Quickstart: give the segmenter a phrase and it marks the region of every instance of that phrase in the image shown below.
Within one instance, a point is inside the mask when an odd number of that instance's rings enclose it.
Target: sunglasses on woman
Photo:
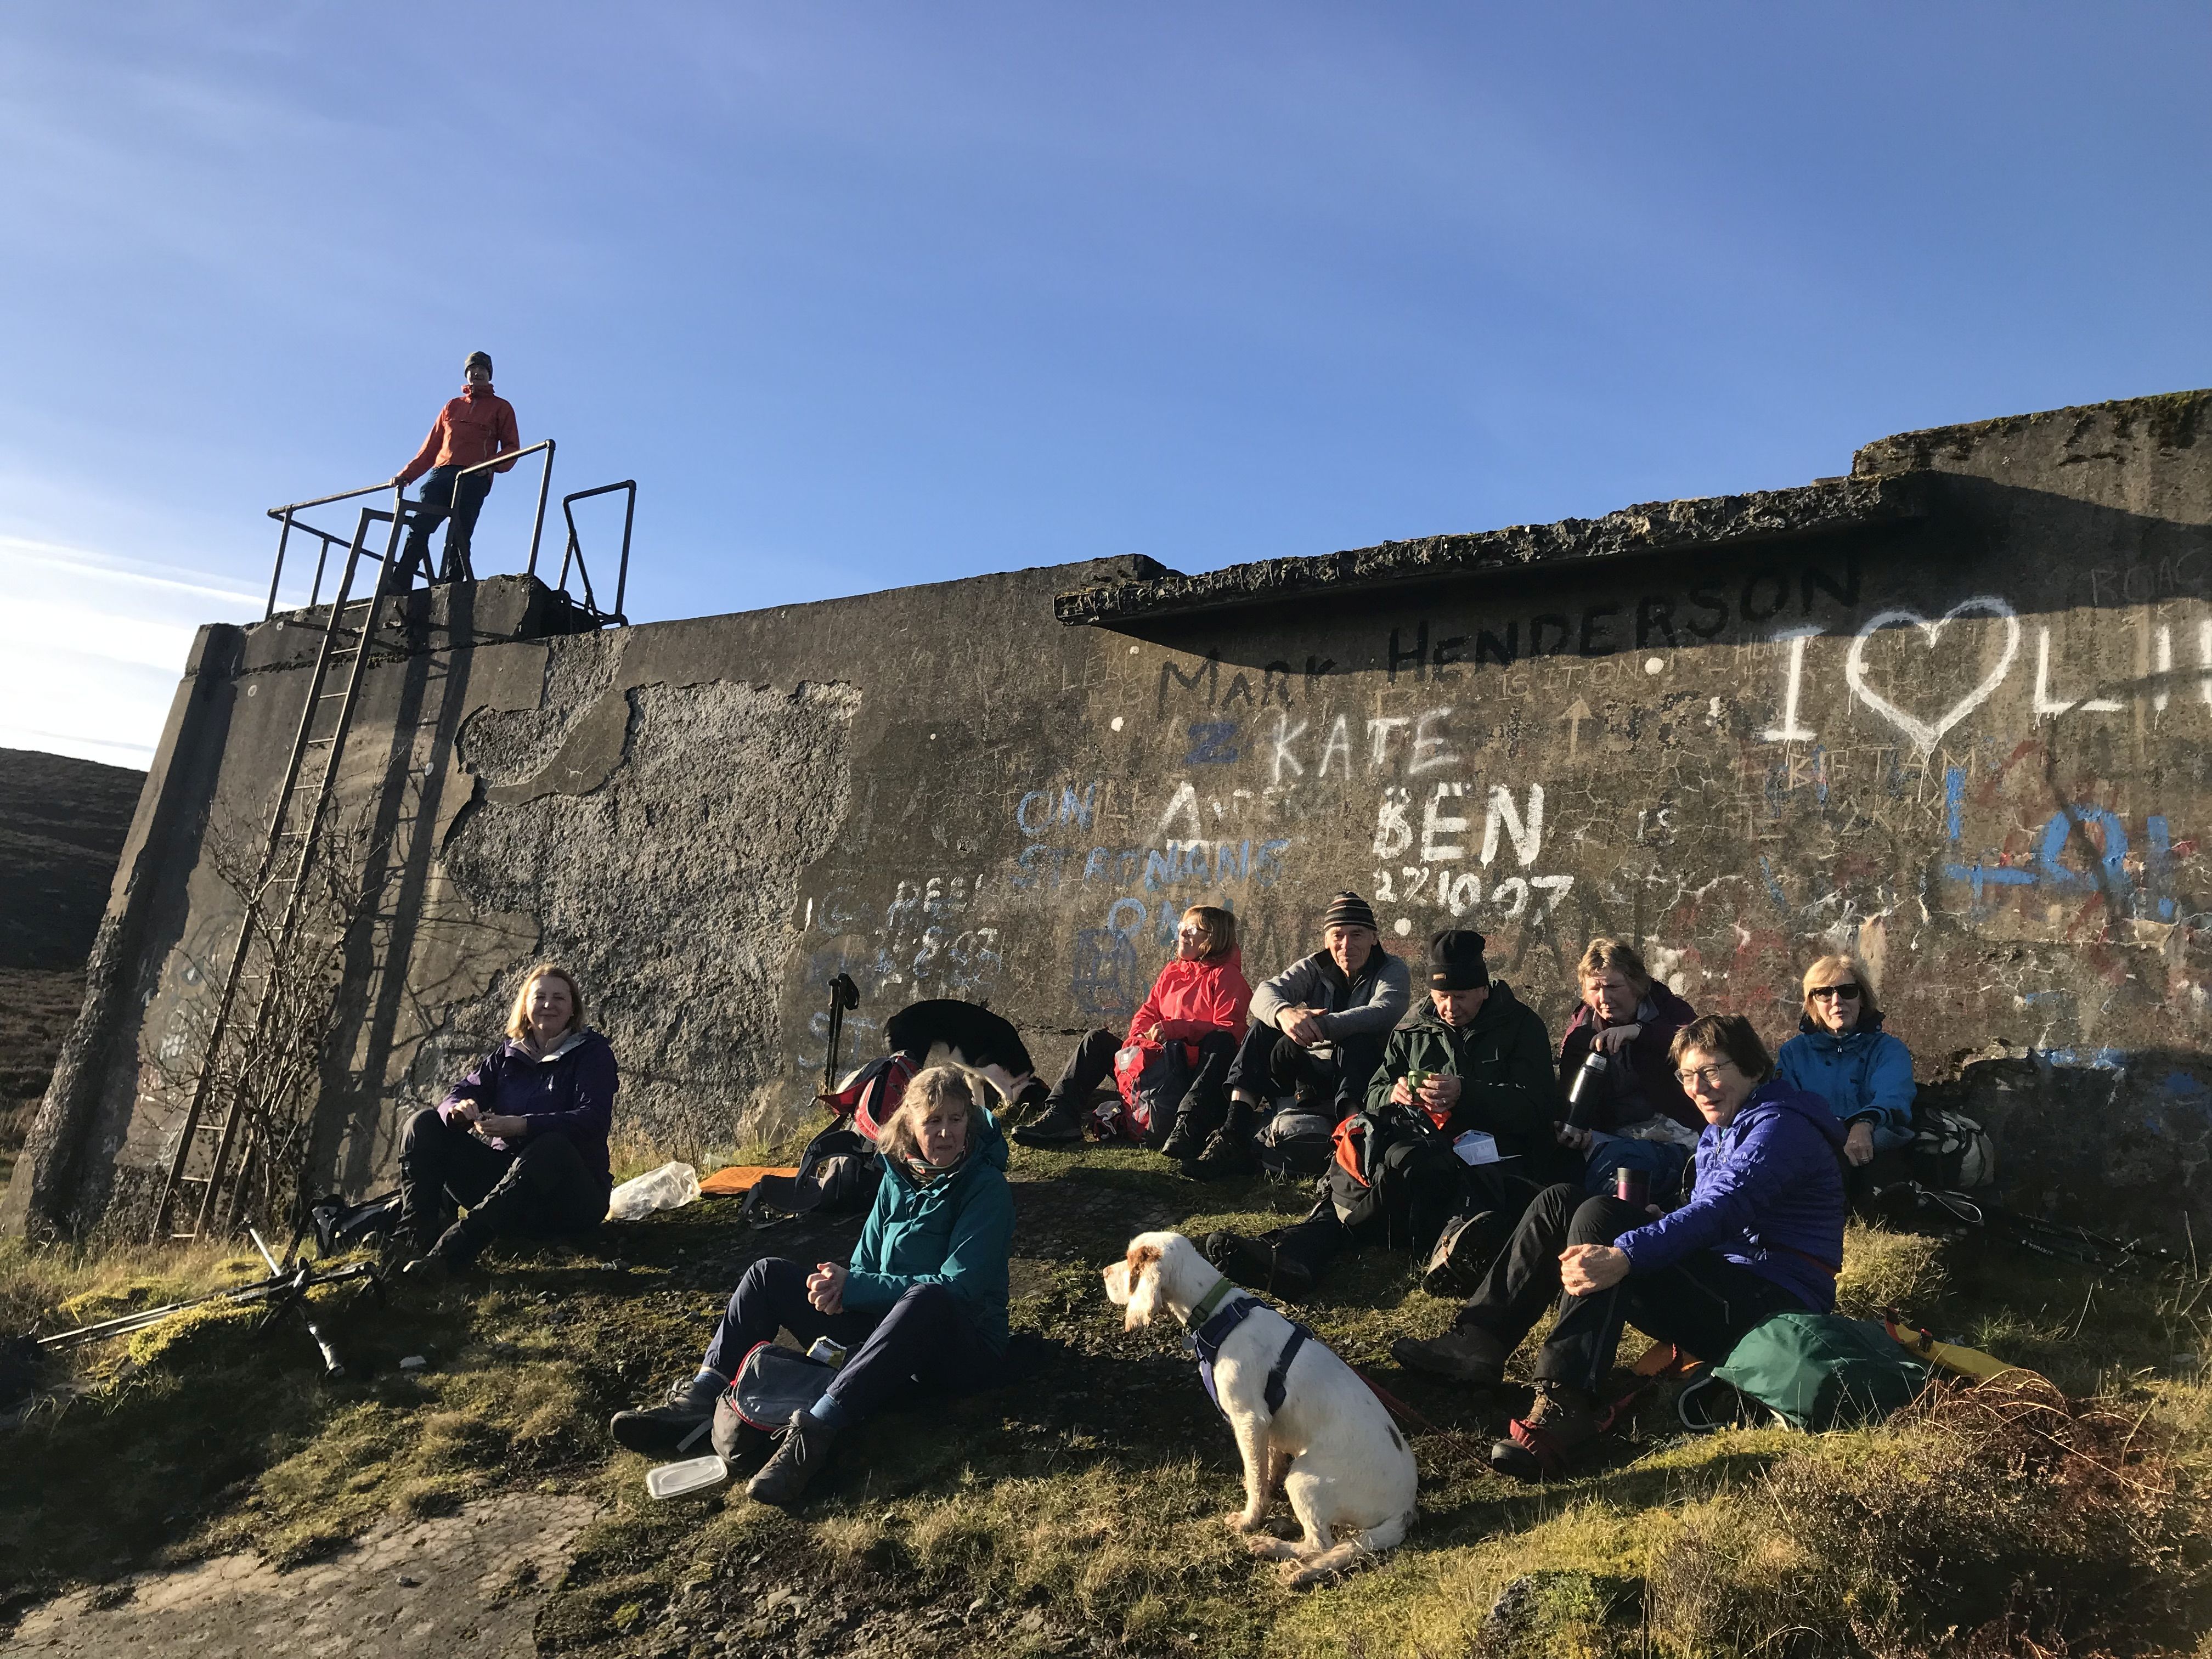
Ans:
[[[1814,987],[1807,993],[1810,997],[1826,999],[1857,1000],[1861,995],[1861,988],[1855,983],[1840,984]]]

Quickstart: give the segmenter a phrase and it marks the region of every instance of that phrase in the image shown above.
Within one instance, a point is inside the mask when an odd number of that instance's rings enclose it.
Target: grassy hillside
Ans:
[[[0,749],[0,1187],[8,1180],[64,1039],[82,1001],[84,965],[106,904],[120,851],[146,777],[143,772],[47,753]]]
[[[2203,1279],[2102,1279],[2071,1266],[1854,1229],[1844,1287],[1852,1311],[1899,1300],[1936,1328],[2044,1371],[2065,1394],[1942,1395],[1883,1428],[1820,1437],[1761,1429],[1691,1437],[1656,1401],[1608,1462],[1573,1480],[1530,1490],[1492,1476],[1480,1458],[1504,1407],[1401,1374],[1383,1356],[1391,1333],[1440,1328],[1451,1308],[1421,1293],[1404,1258],[1371,1250],[1345,1264],[1300,1316],[1430,1420],[1413,1437],[1423,1474],[1420,1522],[1404,1549],[1334,1588],[1291,1595],[1219,1524],[1240,1496],[1233,1449],[1171,1334],[1122,1334],[1097,1273],[1136,1230],[1264,1224],[1303,1206],[1281,1188],[1197,1188],[1140,1152],[1017,1153],[1016,1376],[994,1390],[880,1420],[853,1434],[801,1515],[760,1509],[735,1490],[670,1506],[645,1499],[643,1461],[611,1448],[603,1420],[690,1368],[743,1266],[763,1253],[818,1260],[848,1249],[853,1224],[803,1224],[754,1234],[726,1200],[605,1232],[586,1250],[504,1254],[486,1285],[334,1310],[356,1376],[318,1384],[303,1335],[234,1315],[181,1322],[83,1362],[84,1396],[6,1435],[0,1466],[0,1596],[15,1608],[63,1585],[244,1544],[304,1560],[390,1512],[439,1513],[491,1488],[591,1492],[605,1507],[538,1626],[542,1651],[590,1655],[1114,1653],[1260,1656],[2201,1652],[2212,1620],[2201,1498],[2212,1435]],[[0,1253],[0,1330],[101,1312],[258,1269],[217,1255],[71,1256]]]
[[[0,969],[77,970],[82,967],[104,909],[118,859],[147,775],[140,771],[43,752],[0,749]]]

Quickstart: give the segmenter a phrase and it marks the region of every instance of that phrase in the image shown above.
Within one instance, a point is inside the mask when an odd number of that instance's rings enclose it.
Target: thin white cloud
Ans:
[[[0,590],[10,596],[0,612],[0,747],[34,749],[142,767],[150,761],[198,626],[210,620],[244,621],[258,613],[260,599],[216,576],[17,538],[0,535]]]

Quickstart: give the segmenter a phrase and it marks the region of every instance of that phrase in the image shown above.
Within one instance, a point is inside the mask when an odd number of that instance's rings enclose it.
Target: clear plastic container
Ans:
[[[611,1193],[606,1219],[612,1221],[632,1220],[658,1211],[680,1207],[697,1200],[702,1194],[696,1170],[687,1163],[672,1162],[620,1184]]]
[[[648,1471],[646,1482],[649,1496],[657,1500],[667,1500],[718,1487],[730,1479],[729,1465],[719,1455],[708,1455],[657,1466]]]

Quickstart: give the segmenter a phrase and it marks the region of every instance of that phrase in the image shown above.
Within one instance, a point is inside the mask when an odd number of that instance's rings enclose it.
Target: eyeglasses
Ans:
[[[1708,1088],[1717,1088],[1734,1068],[1733,1062],[1725,1062],[1721,1065],[1698,1069],[1678,1071],[1676,1074],[1678,1080],[1686,1090],[1701,1083]]]
[[[1824,999],[1858,1000],[1862,994],[1860,987],[1856,982],[1812,987],[1807,993],[1808,997]]]
[[[1202,926],[1186,924],[1178,927],[1177,934],[1180,939],[1203,939],[1209,936],[1209,931]]]

